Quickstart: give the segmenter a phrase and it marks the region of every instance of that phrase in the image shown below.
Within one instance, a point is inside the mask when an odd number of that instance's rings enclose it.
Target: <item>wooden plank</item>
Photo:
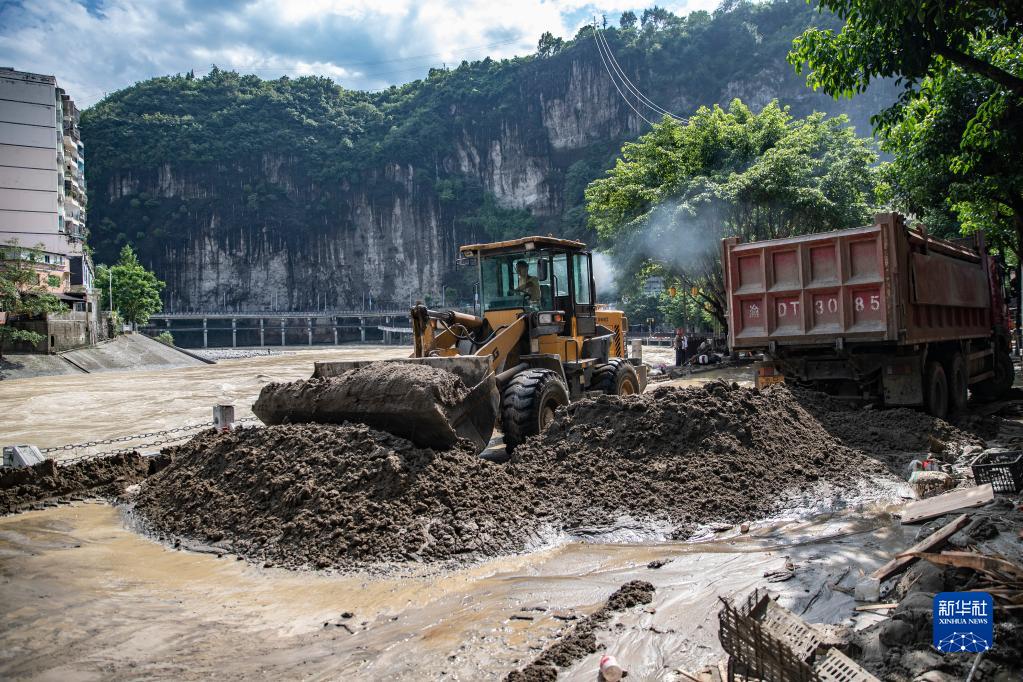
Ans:
[[[902,511],[901,520],[902,524],[911,524],[937,517],[961,509],[982,506],[994,500],[994,492],[991,483],[980,486],[953,491],[931,498],[908,504]]]
[[[863,605],[855,607],[854,610],[858,612],[863,612],[884,611],[894,609],[898,607],[899,603],[879,603],[877,604]]]
[[[905,552],[925,552],[938,547],[943,544],[949,537],[969,523],[969,514],[963,514],[911,547]],[[916,561],[915,557],[898,556],[877,569],[869,577],[882,581],[905,570],[909,565]]]

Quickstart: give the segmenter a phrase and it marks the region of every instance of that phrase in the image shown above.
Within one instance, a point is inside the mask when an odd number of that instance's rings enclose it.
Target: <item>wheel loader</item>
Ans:
[[[581,241],[537,236],[461,247],[460,262],[476,267],[477,315],[416,305],[410,311],[414,351],[409,359],[382,362],[421,363],[452,371],[469,388],[468,395],[456,405],[443,405],[398,372],[389,373],[386,381],[331,400],[296,401],[283,394],[262,394],[253,411],[266,423],[293,421],[360,422],[410,439],[424,447],[449,447],[459,438],[468,438],[481,453],[499,425],[508,451],[548,427],[557,408],[590,393],[625,395],[644,391],[649,367],[627,357],[627,319],[623,312],[597,305],[591,253]],[[313,378],[337,376],[371,362],[316,362]],[[301,408],[297,402],[321,406],[315,410]]]

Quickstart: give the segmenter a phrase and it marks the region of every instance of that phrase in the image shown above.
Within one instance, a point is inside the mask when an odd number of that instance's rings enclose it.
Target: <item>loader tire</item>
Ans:
[[[622,358],[612,358],[606,363],[598,366],[594,369],[591,384],[592,390],[597,390],[610,395],[629,395],[639,393],[640,382],[635,369],[628,361]]]
[[[502,426],[506,448],[510,452],[529,437],[536,435],[545,429],[552,420],[556,409],[569,403],[567,388],[558,374],[551,370],[543,369],[527,369],[514,376],[507,384],[502,395]]]

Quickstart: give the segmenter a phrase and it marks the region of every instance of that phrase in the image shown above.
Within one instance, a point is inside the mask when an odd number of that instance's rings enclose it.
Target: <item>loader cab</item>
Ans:
[[[467,246],[462,249],[462,257],[474,257],[478,265],[479,297],[482,316],[489,318],[500,318],[525,312],[558,311],[564,313],[566,323],[564,333],[569,335],[588,336],[596,333],[595,293],[593,284],[591,254],[581,242],[545,237],[529,237],[495,244]]]

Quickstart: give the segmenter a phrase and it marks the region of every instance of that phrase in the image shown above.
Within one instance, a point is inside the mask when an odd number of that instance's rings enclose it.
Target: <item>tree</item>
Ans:
[[[564,41],[561,37],[556,37],[549,31],[543,33],[538,41],[537,54],[540,57],[549,57],[560,51],[564,46]]]
[[[26,342],[33,345],[43,340],[44,336],[36,332],[15,327],[14,323],[23,319],[29,319],[51,312],[58,312],[65,309],[62,303],[43,286],[39,282],[37,271],[30,264],[40,259],[40,250],[22,247],[16,245],[8,245],[0,251],[0,312],[5,314],[6,320],[0,324],[0,360],[2,360],[4,347],[15,342]]]
[[[903,104],[925,77],[945,69],[950,63],[972,72],[982,75],[1019,96],[1023,96],[1023,79],[1016,69],[1008,68],[975,51],[976,41],[985,37],[1004,36],[1017,44],[1023,33],[1023,3],[994,0],[937,0],[923,4],[918,0],[818,0],[819,7],[831,10],[846,22],[840,33],[811,27],[794,41],[789,58],[799,72],[805,64],[809,66],[808,83],[834,96],[863,92],[872,79],[899,76],[905,87]]]
[[[130,246],[126,245],[121,249],[119,262],[111,267],[100,265],[97,269],[95,285],[100,291],[107,292],[111,291],[111,276],[114,307],[125,321],[134,324],[145,324],[151,315],[162,309],[160,293],[166,284],[157,279],[155,274],[145,269]],[[100,296],[104,309],[109,309],[109,296]]]
[[[883,147],[895,157],[891,175],[895,207],[915,213],[940,232],[951,233],[984,229],[1001,246],[1019,253],[1023,242],[1023,195],[1020,180],[1021,111],[1023,107],[1023,3],[1001,0],[939,0],[922,4],[916,0],[819,0],[819,6],[833,11],[846,22],[840,32],[810,28],[795,40],[788,58],[799,73],[808,66],[807,83],[833,96],[851,96],[864,90],[872,79],[894,77],[904,87],[897,102],[871,119],[884,139]]]
[[[634,12],[627,10],[620,15],[619,22],[620,27],[625,30],[634,29],[637,24],[637,17]]]
[[[727,109],[702,107],[685,125],[667,118],[635,142],[626,144],[609,176],[592,182],[585,192],[591,225],[619,261],[620,271],[627,278],[655,263],[668,278],[678,281],[685,290],[697,289],[696,302],[700,307],[709,306],[711,313],[724,327],[726,306],[720,258],[720,239],[732,235],[750,241],[869,224],[878,179],[872,166],[877,159],[869,140],[857,138],[844,116],[829,118],[820,113],[796,120],[774,101],[757,114],[735,99]]]
[[[1018,156],[1023,144],[1023,119],[1020,115],[1019,99],[1006,92],[997,93],[999,86],[981,75],[954,66],[923,81],[918,96],[904,108],[903,117],[886,131],[882,147],[894,155],[889,174],[893,203],[921,218],[932,231],[949,235],[984,230],[988,242],[1003,252],[1012,252],[1019,258],[1023,253],[1023,164]],[[983,116],[976,115],[976,102],[986,102]]]

